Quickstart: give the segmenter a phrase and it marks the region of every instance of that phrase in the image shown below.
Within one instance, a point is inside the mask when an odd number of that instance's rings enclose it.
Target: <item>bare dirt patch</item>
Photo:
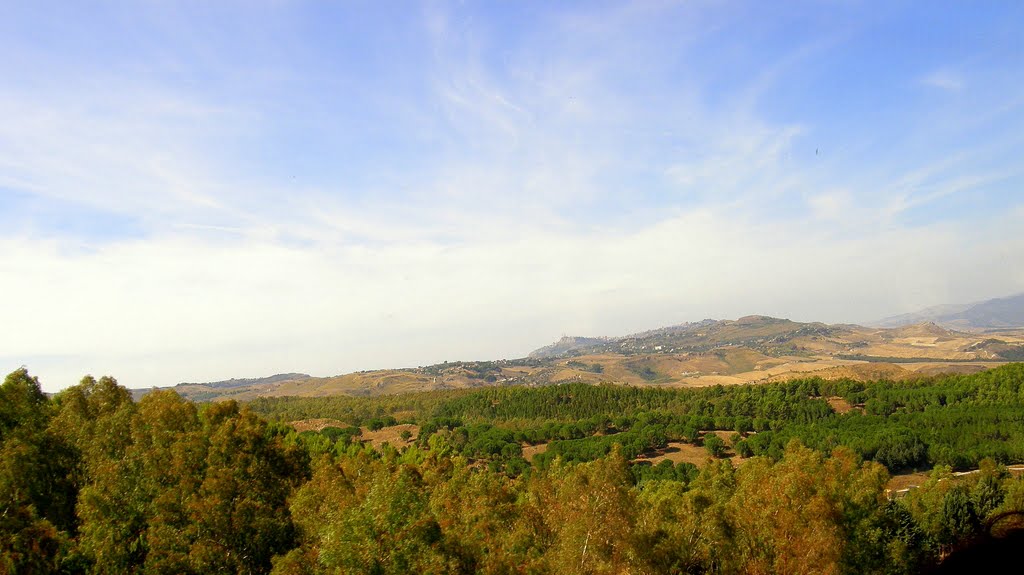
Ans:
[[[897,474],[892,476],[885,486],[888,492],[895,493],[904,492],[907,490],[919,487],[925,483],[931,475],[931,471],[925,471]],[[1014,478],[1024,476],[1024,465],[1011,465],[1006,468]],[[968,477],[978,472],[978,469],[953,473],[953,479],[956,480]]]
[[[828,397],[827,402],[837,414],[845,414],[857,409],[845,399],[841,397]]]
[[[319,418],[321,419],[310,419],[294,421],[289,423],[297,432],[312,431],[318,432],[327,427],[337,427],[342,428],[349,427],[349,424],[335,419]]]
[[[398,425],[386,427],[376,431],[372,431],[365,427],[361,428],[362,434],[358,439],[364,442],[368,442],[376,449],[380,448],[385,442],[396,448],[403,448],[409,446],[418,437],[419,427],[412,424],[400,424]],[[407,430],[410,434],[409,440],[402,439],[402,432]]]
[[[918,487],[926,482],[930,474],[929,470],[924,472],[917,472],[893,475],[886,485],[886,490],[892,492],[899,492],[908,489]]]
[[[527,461],[532,461],[532,458],[536,455],[546,452],[548,445],[547,443],[543,443],[535,445],[524,444],[522,447],[522,457]]]
[[[633,462],[642,463],[646,462],[652,465],[656,465],[665,460],[678,464],[683,462],[692,464],[700,468],[704,467],[712,458],[704,448],[683,442],[669,442],[667,447],[639,455]],[[744,463],[748,459],[734,455],[727,458],[737,465]]]
[[[712,434],[716,435],[726,443],[727,445],[732,446],[732,438],[737,432],[730,430],[714,430],[712,431],[705,431],[700,435],[705,436],[708,434]]]

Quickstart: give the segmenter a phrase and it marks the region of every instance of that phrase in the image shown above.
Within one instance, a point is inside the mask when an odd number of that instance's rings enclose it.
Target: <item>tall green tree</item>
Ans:
[[[42,391],[38,380],[22,368],[8,374],[0,388],[0,573],[38,572],[47,573],[57,569],[61,544],[74,527],[74,486],[67,481],[69,470],[74,464],[73,454],[61,440],[47,432],[47,427],[52,411],[49,400]]]

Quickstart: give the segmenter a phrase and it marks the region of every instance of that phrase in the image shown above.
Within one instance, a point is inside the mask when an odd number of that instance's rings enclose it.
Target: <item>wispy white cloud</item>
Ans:
[[[803,132],[799,126],[771,126],[752,121],[748,123],[738,122],[732,125],[733,129],[721,131],[710,129],[702,133],[700,139],[703,150],[695,153],[692,148],[684,151],[685,159],[669,166],[665,174],[677,185],[689,192],[707,196],[741,198],[748,195],[766,196],[772,194],[773,184],[790,181],[792,174],[786,174],[781,170],[783,157],[789,153],[794,141]]]
[[[550,232],[518,239],[455,245],[410,241],[379,247],[317,245],[294,249],[272,242],[230,239],[213,242],[170,237],[120,242],[85,253],[64,251],[58,242],[3,240],[0,274],[20,279],[10,285],[0,309],[8,324],[20,326],[0,338],[6,356],[34,357],[69,349],[84,360],[69,372],[43,361],[31,366],[56,385],[65,385],[84,368],[113,370],[131,385],[171,384],[179,380],[235,376],[243,366],[246,372],[303,369],[324,375],[376,366],[419,364],[458,357],[494,357],[520,354],[560,333],[617,333],[703,317],[732,317],[757,312],[808,320],[851,321],[920,301],[939,302],[973,292],[978,287],[950,282],[951,277],[969,277],[975,266],[986,266],[985,291],[996,294],[1021,287],[1014,266],[996,266],[1000,253],[1023,253],[1024,239],[1010,218],[993,223],[992,232],[970,240],[963,226],[935,226],[855,238],[835,238],[825,226],[803,226],[739,217],[734,213],[703,210],[661,221],[634,232],[581,235]],[[175,363],[175,358],[201,357],[218,349],[221,365]],[[419,341],[427,333],[444,334],[431,341]],[[252,350],[288,350],[255,354]]]
[[[46,226],[0,233],[0,276],[17,278],[0,302],[0,317],[21,328],[0,334],[4,358],[29,358],[50,387],[69,384],[86,371],[113,373],[134,386],[298,370],[327,375],[355,369],[523,354],[561,333],[612,334],[702,318],[764,313],[808,320],[857,321],[942,302],[980,299],[1024,288],[1024,277],[1009,262],[1024,254],[1019,207],[982,226],[955,214],[904,224],[909,213],[1020,178],[1015,166],[983,159],[989,150],[1006,152],[1010,138],[969,152],[947,146],[903,156],[869,148],[881,138],[871,129],[843,135],[832,149],[818,156],[808,139],[826,132],[828,118],[773,109],[772,93],[817,64],[834,45],[824,33],[768,57],[762,74],[729,76],[715,67],[714,51],[735,48],[714,37],[737,26],[734,10],[712,4],[642,3],[583,11],[565,7],[539,11],[531,27],[510,35],[500,24],[443,5],[427,7],[422,24],[429,41],[412,45],[408,95],[376,82],[372,69],[345,80],[302,77],[308,86],[352,89],[318,99],[303,91],[298,101],[276,99],[295,78],[270,65],[259,81],[279,90],[264,100],[170,85],[148,76],[109,76],[61,94],[7,84],[0,93],[0,186],[74,210],[81,205],[136,221],[141,233],[96,237]],[[207,74],[260,74],[260,66],[233,72],[230,61],[205,44],[207,30],[189,36]],[[310,170],[290,180],[275,172],[277,155]],[[868,141],[864,156],[843,155]]]
[[[811,195],[806,199],[815,218],[832,221],[850,217],[851,212],[854,208],[854,203],[852,194],[847,189],[837,189]]]
[[[947,69],[940,69],[927,74],[920,79],[921,84],[949,92],[959,92],[963,90],[965,85],[965,81],[962,75]]]
[[[54,199],[146,219],[155,224],[167,218],[200,211],[206,212],[226,209],[223,184],[212,175],[210,161],[204,157],[212,123],[230,129],[224,123],[237,121],[230,112],[212,110],[202,104],[171,100],[167,95],[155,95],[131,89],[116,95],[110,93],[62,95],[0,95],[0,115],[6,119],[0,126],[0,151],[6,183],[13,189]]]
[[[886,214],[891,217],[954,195],[970,193],[993,184],[1006,180],[1015,175],[1020,175],[1020,170],[1011,170],[992,173],[978,174],[970,174],[943,179],[936,183],[922,186],[915,190],[894,195],[887,208]]]

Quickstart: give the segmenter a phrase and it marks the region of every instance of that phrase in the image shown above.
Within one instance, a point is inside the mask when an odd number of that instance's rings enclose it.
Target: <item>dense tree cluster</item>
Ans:
[[[285,445],[290,428],[270,424],[233,402],[197,407],[171,391],[153,392],[135,404],[127,390],[110,378],[85,378],[80,385],[67,389],[51,400],[41,393],[38,382],[23,369],[9,375],[0,389],[0,467],[0,573],[252,573],[269,571],[272,558],[295,547],[296,532],[287,507],[288,498],[309,474],[308,454],[296,445]]]
[[[906,468],[947,465],[957,469],[976,467],[983,458],[992,458],[1003,463],[1024,461],[1024,364],[1010,364],[1000,368],[968,376],[954,375],[904,382],[879,382],[868,384],[847,381],[818,383],[820,392],[843,397],[853,404],[863,406],[863,412],[856,410],[842,416],[828,417],[795,425],[774,426],[770,431],[747,439],[754,454],[777,456],[790,439],[798,438],[805,444],[827,450],[838,445],[850,446],[864,458],[876,460],[894,471]]]
[[[737,431],[744,438],[732,447],[743,455],[761,455],[778,459],[791,438],[827,453],[839,445],[851,448],[862,458],[883,463],[890,471],[946,465],[959,469],[975,468],[984,457],[1004,462],[1024,460],[1024,364],[1012,364],[973,375],[949,375],[902,382],[881,381],[868,384],[850,380],[827,381],[813,378],[775,384],[689,389],[572,384],[536,388],[506,387],[415,394],[386,398],[269,398],[253,401],[252,408],[270,419],[290,420],[314,417],[333,417],[356,424],[392,414],[424,426],[423,438],[430,436],[439,421],[469,426],[461,431],[474,443],[473,423],[486,423],[513,431],[510,442],[531,444],[553,442],[549,448],[566,459],[588,461],[607,454],[616,443],[630,456],[675,440],[701,443],[700,430]],[[838,415],[825,399],[839,396],[858,408]],[[468,450],[463,455],[480,457],[485,453]]]
[[[112,378],[86,379],[50,399],[24,368],[9,375],[0,388],[0,573],[626,573],[914,573],[936,563],[944,554],[975,539],[1007,511],[1024,510],[1024,480],[1013,478],[1003,464],[1023,461],[1024,366],[1012,365],[981,374],[896,383],[807,380],[771,385],[689,390],[573,385],[536,388],[500,388],[375,399],[261,400],[252,408],[231,402],[196,406],[171,391],[153,391],[138,402]],[[688,464],[636,465],[635,455],[672,440],[702,444],[709,458],[702,470]],[[362,426],[374,428],[405,421],[422,425],[410,447],[373,449],[360,441]],[[886,492],[887,469],[934,464],[929,481],[900,498]],[[331,413],[347,424],[300,434],[279,419]],[[861,409],[837,415],[827,399],[840,396]],[[528,462],[523,457],[524,445],[547,443],[547,451]],[[723,457],[731,450],[755,457],[738,467]],[[959,465],[980,468],[969,474],[954,474]]]
[[[987,460],[981,471],[955,482],[948,468],[938,468],[928,483],[905,498],[889,501],[883,488],[889,475],[879,463],[863,462],[851,450],[839,448],[828,457],[792,441],[778,462],[762,457],[737,468],[727,461],[714,462],[698,472],[691,466],[677,466],[683,475],[663,474],[669,465],[647,468],[652,476],[639,479],[618,451],[591,462],[573,465],[560,462],[515,478],[480,467],[436,444],[432,449],[385,450],[383,454],[362,450],[317,460],[312,479],[297,490],[290,507],[300,532],[298,547],[275,560],[275,573],[822,573],[917,573],[935,563],[942,554],[977,537],[986,519],[1024,504],[1024,482],[1009,478],[1005,468]]]

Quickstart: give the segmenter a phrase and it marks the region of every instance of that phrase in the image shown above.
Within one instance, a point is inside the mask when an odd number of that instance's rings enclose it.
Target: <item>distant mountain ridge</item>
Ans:
[[[528,357],[538,359],[548,359],[598,353],[616,353],[627,354],[686,351],[691,352],[707,351],[724,346],[737,345],[754,348],[763,347],[777,348],[798,337],[805,336],[828,336],[842,326],[828,326],[822,323],[802,323],[766,316],[752,315],[733,320],[717,320],[707,319],[699,322],[687,323],[616,337],[564,337],[553,344],[534,350]]]
[[[279,374],[265,378],[233,379],[204,383],[185,383],[169,388],[192,401],[251,400],[263,397],[299,396],[312,397],[339,395],[364,396],[496,386],[540,386],[571,382],[677,387],[763,383],[813,375],[828,378],[906,379],[936,373],[971,373],[1010,361],[1024,361],[1024,329],[976,330],[957,329],[930,321],[890,328],[808,322],[754,315],[732,320],[705,320],[612,337],[566,336],[519,359],[499,359],[487,361],[449,361],[427,366],[362,371],[327,377],[314,377],[300,373]],[[1005,311],[1015,309],[1012,299],[980,307],[970,305],[958,311],[948,307],[931,315],[959,313],[968,318],[1008,317]],[[151,390],[133,390],[137,398]]]
[[[894,316],[867,323],[874,327],[891,328],[926,322],[932,322],[947,328],[961,330],[986,330],[1024,327],[1024,294],[1018,294],[1009,297],[997,298],[971,304],[954,304],[935,306],[914,312]]]
[[[602,337],[601,338],[570,336],[564,336],[557,341],[551,344],[537,349],[531,352],[527,357],[540,359],[554,357],[558,357],[574,351],[592,346],[598,346],[611,341],[611,339]]]
[[[276,383],[284,381],[290,381],[307,379],[313,376],[301,373],[287,373],[285,374],[276,374],[271,376],[259,378],[242,378],[238,379],[234,378],[215,382],[189,383],[180,383],[175,387],[188,386],[204,386],[212,388],[227,388],[240,387],[252,385],[263,385]]]
[[[168,388],[131,389],[132,395],[137,400],[154,389],[173,389],[183,396],[196,401],[200,401],[218,398],[231,391],[256,388],[261,389],[266,389],[285,382],[296,382],[311,379],[312,375],[301,373],[286,373],[258,378],[235,378],[212,382],[202,382],[198,383],[184,382]]]

